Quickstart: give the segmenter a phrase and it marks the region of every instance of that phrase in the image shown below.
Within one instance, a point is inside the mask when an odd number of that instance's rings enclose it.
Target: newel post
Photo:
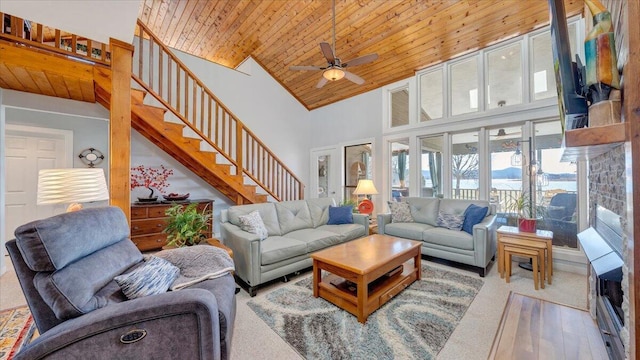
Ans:
[[[111,58],[111,90],[109,136],[109,182],[110,204],[122,209],[130,224],[130,167],[131,139],[131,84],[132,62],[134,47],[130,44],[111,38],[110,42]]]

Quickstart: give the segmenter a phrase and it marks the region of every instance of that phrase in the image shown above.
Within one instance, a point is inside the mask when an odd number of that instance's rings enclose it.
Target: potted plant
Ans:
[[[177,204],[167,209],[165,213],[168,216],[166,228],[162,231],[167,234],[167,247],[173,246],[178,247],[196,245],[207,236],[204,233],[207,229],[212,216],[211,211],[205,208],[202,212],[198,212],[197,203],[193,203],[186,206]]]
[[[512,197],[510,202],[506,206],[508,212],[517,214],[517,222],[519,230],[525,232],[530,232],[535,233],[537,221],[536,213],[536,209],[528,193],[522,192],[516,197]]]

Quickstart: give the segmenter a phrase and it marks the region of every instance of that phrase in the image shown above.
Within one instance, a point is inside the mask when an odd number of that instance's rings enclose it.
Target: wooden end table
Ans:
[[[345,243],[310,254],[313,261],[313,293],[315,298],[319,296],[356,316],[361,323],[365,323],[368,316],[416,280],[421,279],[421,242],[376,234]],[[329,272],[327,276],[321,278],[322,270]]]
[[[498,262],[498,270],[501,278],[504,277],[505,269],[505,261],[504,248],[505,244],[533,250],[537,250],[541,242],[546,248],[546,255],[542,261],[541,266],[546,266],[546,273],[548,279],[548,283],[552,285],[553,265],[552,244],[553,232],[545,230],[537,230],[536,233],[532,233],[519,231],[518,227],[508,226],[502,226],[497,230]]]

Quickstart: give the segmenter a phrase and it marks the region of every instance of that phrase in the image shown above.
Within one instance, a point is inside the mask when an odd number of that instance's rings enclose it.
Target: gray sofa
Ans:
[[[249,295],[255,296],[258,285],[312,266],[311,253],[338,244],[368,235],[368,215],[353,214],[353,224],[327,225],[329,206],[335,206],[335,201],[331,198],[313,199],[283,202],[233,206],[226,210],[221,211],[221,234],[223,243],[233,250],[236,271],[235,275],[247,284]],[[257,234],[244,231],[240,228],[239,216],[246,215],[256,210],[258,211],[268,231],[268,237],[262,241]]]
[[[130,272],[142,264],[142,255],[129,238],[129,226],[123,212],[117,207],[101,207],[62,214],[20,226],[15,233],[17,239],[7,242],[6,246],[40,336],[16,355],[15,359],[74,359],[81,358],[104,359],[152,359],[171,358],[194,359],[228,359],[236,310],[235,283],[231,274],[198,283],[179,291],[172,291],[128,300],[113,279],[117,275]]]
[[[378,214],[378,232],[382,234],[422,241],[421,254],[453,261],[478,267],[480,276],[484,277],[488,265],[494,257],[496,252],[496,224],[495,220],[496,214],[495,206],[490,205],[488,201],[474,200],[465,200],[415,197],[406,197],[401,201],[408,202],[414,222],[403,222],[393,223],[391,214]],[[473,236],[464,231],[450,230],[446,228],[437,226],[438,214],[440,210],[444,213],[462,215],[470,204],[489,208],[487,215],[480,223],[473,226]]]

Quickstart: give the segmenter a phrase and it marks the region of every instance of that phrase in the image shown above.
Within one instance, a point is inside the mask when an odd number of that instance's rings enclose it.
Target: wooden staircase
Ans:
[[[165,121],[167,110],[159,107],[143,104],[147,92],[132,88],[132,113],[131,126],[142,135],[219,191],[236,204],[260,203],[267,201],[267,195],[256,193],[257,185],[250,185],[244,184],[244,176],[231,173],[231,165],[217,163],[216,159],[218,154],[214,152],[201,150],[202,139],[189,137],[182,135],[186,125]],[[97,70],[94,79],[95,85],[96,101],[109,110],[110,104],[110,93],[111,85],[110,73],[108,69],[101,68]]]
[[[260,139],[253,133],[163,44],[138,20],[136,47],[132,79],[131,106],[131,126],[141,134],[219,191],[236,204],[303,199],[304,185]],[[29,52],[39,52],[34,60],[23,64],[17,60],[9,64],[0,63],[0,87],[85,101],[96,101],[110,110],[111,84],[110,52],[107,45],[0,12],[0,40],[0,53],[11,59],[26,59]],[[46,79],[51,83],[23,86],[19,78]],[[47,63],[56,63],[54,71],[46,67]],[[83,64],[69,59],[72,58],[84,59]],[[75,69],[60,74],[58,69]],[[65,81],[52,82],[63,76]],[[90,93],[93,86],[95,97]],[[65,55],[60,57],[51,53]]]

